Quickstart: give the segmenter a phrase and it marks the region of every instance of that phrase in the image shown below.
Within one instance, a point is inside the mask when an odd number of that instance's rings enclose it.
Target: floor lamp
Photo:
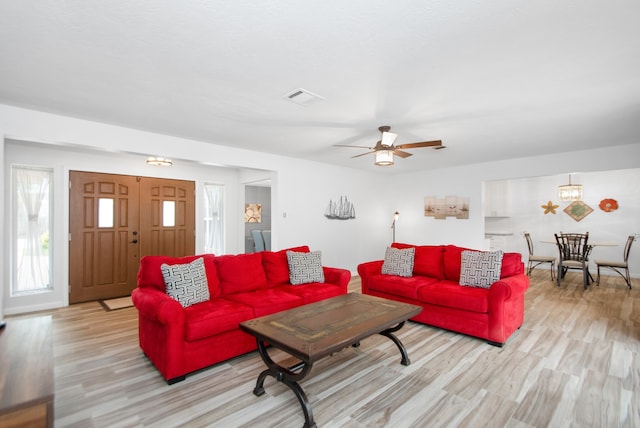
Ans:
[[[392,241],[393,242],[395,242],[396,238],[395,239],[396,225],[396,221],[397,221],[399,216],[399,212],[397,211],[396,210],[393,217],[393,221],[391,227],[393,236]]]

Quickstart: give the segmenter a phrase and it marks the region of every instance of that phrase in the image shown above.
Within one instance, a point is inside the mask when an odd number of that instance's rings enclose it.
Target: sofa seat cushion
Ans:
[[[190,306],[184,310],[185,316],[185,340],[189,341],[193,341],[230,331],[238,329],[238,324],[243,321],[249,320],[254,318],[254,312],[252,307],[237,302],[231,301],[221,298],[217,298],[206,302],[200,303]]]
[[[303,299],[303,304],[307,304],[334,297],[344,294],[341,287],[332,284],[324,283],[307,283],[309,284],[295,285],[287,285],[279,287],[282,291],[298,296]]]
[[[421,276],[407,277],[377,274],[372,276],[369,280],[369,289],[379,292],[416,300],[418,296],[418,290],[423,287],[438,281],[436,278],[422,277]]]
[[[417,300],[420,302],[439,306],[480,313],[488,313],[489,304],[488,299],[489,289],[460,286],[457,282],[442,280],[420,288],[418,292]]]
[[[255,317],[267,315],[299,306],[303,304],[303,299],[297,295],[291,294],[281,290],[281,287],[273,288],[244,293],[231,294],[224,298],[235,301],[252,307],[254,311]]]

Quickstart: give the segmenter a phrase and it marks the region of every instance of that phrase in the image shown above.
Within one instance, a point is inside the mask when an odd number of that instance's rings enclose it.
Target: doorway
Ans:
[[[189,181],[75,171],[70,171],[69,244],[69,304],[126,296],[136,287],[139,259],[146,255],[163,255],[177,257],[195,253],[195,182]]]

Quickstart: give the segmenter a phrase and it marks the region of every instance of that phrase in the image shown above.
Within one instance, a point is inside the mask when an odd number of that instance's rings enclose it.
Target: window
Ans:
[[[224,186],[218,184],[204,183],[204,226],[205,238],[204,249],[205,253],[224,254],[224,225],[223,212]]]
[[[52,169],[17,166],[12,166],[12,197],[11,204],[12,208],[11,225],[12,254],[11,273],[11,296],[16,295],[47,291],[52,289],[52,253],[50,249],[52,245],[52,238],[53,202],[51,190],[53,175]]]
[[[163,201],[163,213],[162,215],[163,227],[175,227],[175,201]]]

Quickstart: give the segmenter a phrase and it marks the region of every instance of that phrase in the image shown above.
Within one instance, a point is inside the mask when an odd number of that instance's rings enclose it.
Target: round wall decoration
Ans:
[[[614,211],[618,209],[618,202],[614,199],[613,199],[607,198],[609,199],[604,199],[599,203],[599,207],[602,211],[606,212],[610,212]]]

